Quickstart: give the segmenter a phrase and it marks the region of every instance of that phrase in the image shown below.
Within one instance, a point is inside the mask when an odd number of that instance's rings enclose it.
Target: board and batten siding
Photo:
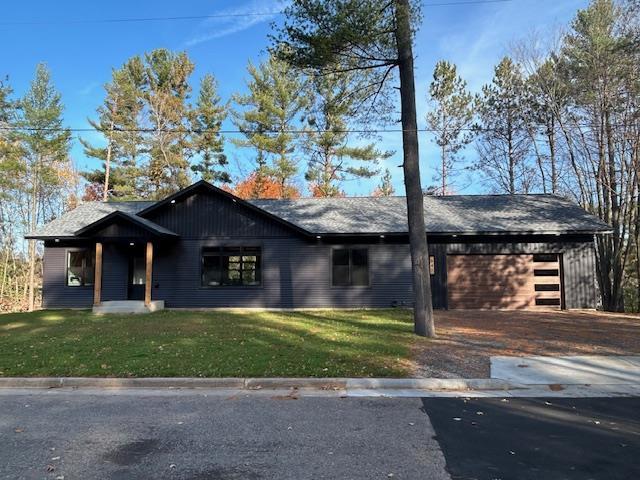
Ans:
[[[183,239],[218,237],[289,237],[294,234],[292,230],[274,220],[268,218],[226,197],[209,193],[196,193],[186,198],[178,201],[174,204],[168,204],[157,210],[149,213],[146,217],[153,222],[164,227],[177,234]]]

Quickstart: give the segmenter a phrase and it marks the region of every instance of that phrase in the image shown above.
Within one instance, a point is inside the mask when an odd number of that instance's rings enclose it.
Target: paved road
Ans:
[[[559,399],[351,398],[292,398],[263,391],[248,394],[209,395],[167,391],[97,395],[78,392],[47,391],[36,395],[0,394],[0,479],[179,479],[184,480],[339,479],[530,480],[607,480],[640,478],[640,398]]]
[[[301,398],[297,400],[263,397],[205,397],[201,395],[159,396],[99,396],[77,395],[67,394],[24,396],[0,396],[0,478],[21,479],[133,479],[249,480],[260,479],[449,479],[442,455],[420,399]]]
[[[426,411],[429,415],[446,458],[448,470],[454,480],[468,479],[567,480],[628,480],[640,478],[640,398],[556,399],[454,399],[432,398],[423,400]]]

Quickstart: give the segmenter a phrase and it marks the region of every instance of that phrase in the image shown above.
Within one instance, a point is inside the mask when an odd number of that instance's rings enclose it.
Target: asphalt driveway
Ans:
[[[433,399],[424,399],[425,409],[431,419],[447,461],[447,468],[453,480],[512,480],[627,480],[640,478],[640,398],[562,399]]]

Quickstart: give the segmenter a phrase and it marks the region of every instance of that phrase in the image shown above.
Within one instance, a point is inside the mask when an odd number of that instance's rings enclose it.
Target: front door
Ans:
[[[144,300],[146,277],[146,271],[145,258],[142,253],[135,253],[130,256],[129,263],[128,288],[128,300]]]

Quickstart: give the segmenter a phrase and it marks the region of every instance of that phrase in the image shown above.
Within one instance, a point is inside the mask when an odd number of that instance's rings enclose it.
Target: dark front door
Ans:
[[[131,254],[129,261],[128,290],[128,300],[144,300],[146,277],[146,271],[145,258],[143,253],[136,253]]]

